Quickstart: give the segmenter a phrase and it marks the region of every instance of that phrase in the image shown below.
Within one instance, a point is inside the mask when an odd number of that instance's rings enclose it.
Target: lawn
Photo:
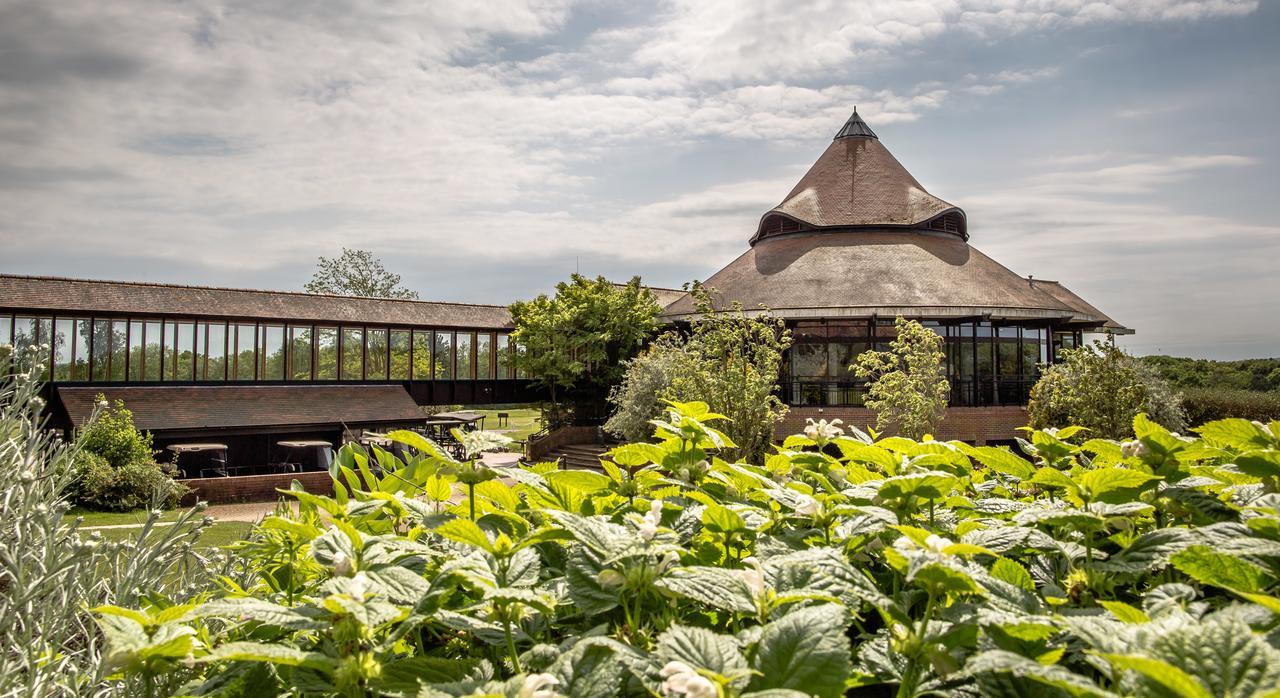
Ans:
[[[224,546],[244,538],[252,528],[253,523],[238,521],[225,521],[215,523],[204,530],[196,544],[197,548],[212,548]],[[142,529],[139,527],[95,529],[106,539],[119,541],[135,539]]]
[[[526,406],[513,406],[500,408],[482,407],[468,407],[464,409],[485,415],[484,428],[491,431],[497,431],[517,441],[525,441],[529,435],[541,429],[542,425],[540,411],[536,407]],[[499,428],[497,415],[500,411],[509,415],[509,420],[505,426]],[[523,450],[517,447],[512,450]]]

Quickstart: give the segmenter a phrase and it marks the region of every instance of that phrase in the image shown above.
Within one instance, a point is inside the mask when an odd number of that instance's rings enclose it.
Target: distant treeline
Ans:
[[[1280,391],[1280,358],[1250,359],[1234,361],[1222,361],[1164,356],[1143,356],[1142,361],[1156,369],[1173,387],[1181,389],[1214,389],[1262,392]]]

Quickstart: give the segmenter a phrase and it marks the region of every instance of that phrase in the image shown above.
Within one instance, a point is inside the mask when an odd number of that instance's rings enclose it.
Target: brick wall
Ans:
[[[949,407],[939,432],[933,436],[940,440],[960,440],[983,445],[989,441],[1010,440],[1019,435],[1017,428],[1027,425],[1027,415],[1024,406],[992,406],[988,407]],[[807,419],[841,419],[844,424],[864,428],[875,425],[875,414],[871,410],[855,407],[792,407],[784,419],[775,429],[775,437],[779,440],[803,430]]]
[[[183,499],[183,505],[189,505],[200,499],[214,504],[225,503],[274,501],[281,496],[276,490],[289,488],[293,480],[298,480],[307,492],[327,495],[333,492],[332,481],[327,471],[228,477],[187,479],[177,481],[195,490]]]

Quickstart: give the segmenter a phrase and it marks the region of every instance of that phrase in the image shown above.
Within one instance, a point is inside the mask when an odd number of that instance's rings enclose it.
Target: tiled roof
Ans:
[[[1089,305],[1066,303],[1042,286],[1012,272],[953,235],[943,233],[862,231],[800,234],[762,240],[704,283],[715,292],[716,306],[724,309],[736,300],[749,310],[764,306],[781,317],[864,317],[868,316],[963,317],[989,314],[996,319],[1048,319],[1100,325],[1110,319]],[[696,313],[691,298],[683,298],[667,308],[663,317],[677,319]]]
[[[1116,334],[1134,334],[1134,330],[1130,329],[1111,319],[1095,307],[1057,281],[1034,279],[1033,283],[1036,287],[1044,290],[1055,297],[1061,302],[1075,309],[1082,314],[1106,318],[1104,328]]]
[[[131,412],[138,428],[149,431],[329,424],[333,425],[378,422],[411,422],[424,419],[424,415],[406,391],[399,385],[202,386],[127,386],[57,387],[57,392],[73,424],[79,426],[92,414],[98,395],[102,393],[112,404],[120,399]]]
[[[839,135],[779,205],[764,215],[751,243],[761,239],[765,220],[777,213],[816,228],[871,227],[878,226],[918,226],[949,212],[963,215],[959,208],[928,193],[872,133],[871,135]]]
[[[498,329],[511,327],[511,315],[505,306],[337,296],[291,292],[93,280],[0,274],[0,307],[35,310],[148,315],[171,315],[290,320],[320,322],[413,325]]]

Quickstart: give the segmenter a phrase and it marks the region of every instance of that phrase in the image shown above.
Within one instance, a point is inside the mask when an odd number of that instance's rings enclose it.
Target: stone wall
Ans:
[[[577,444],[599,443],[602,439],[600,427],[592,426],[568,426],[551,431],[545,438],[527,442],[525,456],[527,460],[534,462],[540,461],[548,454],[566,445]]]
[[[1022,433],[1016,430],[1028,423],[1025,406],[990,406],[986,407],[949,407],[939,432],[933,436],[939,440],[960,440],[984,446],[988,441],[1009,441]],[[852,425],[864,429],[875,424],[875,413],[869,409],[854,407],[792,407],[784,419],[775,429],[775,438],[781,440],[789,435],[802,432],[807,419],[841,419],[845,425]]]

